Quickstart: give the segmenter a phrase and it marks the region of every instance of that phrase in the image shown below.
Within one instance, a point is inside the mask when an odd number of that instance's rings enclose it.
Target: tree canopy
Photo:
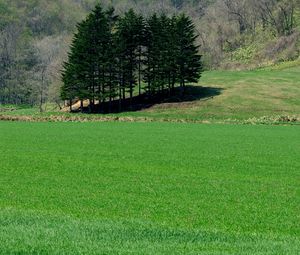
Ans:
[[[179,86],[184,94],[186,83],[197,83],[201,75],[202,68],[201,57],[198,52],[198,47],[196,43],[197,36],[195,26],[190,18],[184,14],[170,17],[165,14],[154,14],[146,18],[131,9],[118,18],[112,8],[105,10],[98,4],[88,17],[77,25],[78,30],[74,36],[67,62],[65,62],[62,75],[64,84],[61,90],[61,98],[65,100],[89,100],[90,111],[110,111],[112,102],[118,101],[119,112],[128,100],[129,108],[132,108],[134,94],[139,95],[140,103],[146,103],[141,100],[149,100],[158,95],[162,97],[173,94],[175,86]],[[104,109],[100,106],[109,101],[109,109]],[[95,102],[98,103],[95,109]]]

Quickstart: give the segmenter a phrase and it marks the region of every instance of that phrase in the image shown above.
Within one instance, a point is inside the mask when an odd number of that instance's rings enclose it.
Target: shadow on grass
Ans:
[[[207,87],[195,86],[186,86],[184,92],[180,87],[175,88],[171,95],[167,90],[160,93],[150,97],[146,93],[144,94],[133,97],[131,101],[128,97],[122,101],[121,106],[119,100],[113,100],[110,104],[109,102],[105,102],[95,106],[92,110],[88,107],[84,108],[84,112],[89,113],[100,113],[104,114],[109,113],[116,113],[132,111],[139,111],[147,109],[152,107],[156,105],[167,103],[179,103],[197,101],[210,99],[221,94],[224,88]]]

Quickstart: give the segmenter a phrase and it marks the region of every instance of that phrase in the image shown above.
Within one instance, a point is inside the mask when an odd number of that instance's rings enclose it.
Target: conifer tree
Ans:
[[[159,69],[158,67],[159,73],[159,79],[161,87],[161,91],[164,92],[165,86],[165,85],[169,84],[169,74],[171,67],[171,59],[172,61],[171,48],[170,48],[172,41],[171,35],[172,29],[171,24],[171,20],[163,13],[159,18],[160,26],[161,32],[160,30],[159,43],[160,52],[159,57]]]
[[[89,65],[88,64],[88,60],[86,56],[87,48],[86,34],[88,23],[86,20],[80,23],[79,23],[77,27],[78,31],[75,35],[72,43],[70,53],[68,57],[68,62],[64,63],[63,79],[64,85],[61,90],[63,99],[67,99],[77,98],[82,101],[88,94],[88,89],[86,81],[86,76],[88,72]]]
[[[62,90],[65,94],[61,96],[65,98],[67,89],[70,85],[67,84],[73,83],[73,92],[72,96],[78,98],[79,100],[90,99],[90,106],[93,106],[95,99],[99,99],[99,104],[107,98],[112,98],[113,96],[112,70],[114,70],[114,49],[112,43],[112,36],[111,32],[113,19],[114,19],[113,10],[112,8],[105,13],[99,4],[95,8],[85,21],[81,22],[77,27],[78,31],[75,35],[72,43],[68,61],[64,66],[63,76],[64,86]]]
[[[198,36],[196,34],[195,30],[195,26],[190,18],[183,14],[177,18],[176,27],[176,35],[178,39],[178,51],[177,55],[178,75],[180,86],[184,89],[187,82],[197,82],[201,76],[202,65],[201,61],[201,57],[198,53],[198,47],[195,43]]]
[[[124,17],[119,20],[117,30],[119,46],[118,49],[120,67],[121,73],[122,71],[121,78],[121,84],[123,92],[123,100],[125,97],[125,90],[127,89],[129,93],[130,101],[130,105],[132,105],[132,101],[134,89],[137,83],[136,77],[137,63],[137,50],[139,43],[139,32],[140,34],[139,23],[140,23],[139,16],[131,9],[125,13]]]
[[[138,15],[137,20],[137,53],[138,73],[138,85],[139,95],[141,95],[142,89],[142,75],[143,71],[142,69],[145,61],[144,60],[145,51],[146,43],[146,27],[144,18],[142,15]]]
[[[89,67],[90,72],[88,77],[91,82],[92,91],[92,98],[93,100],[95,95],[99,101],[99,105],[106,100],[110,84],[107,83],[108,77],[107,73],[109,73],[111,57],[110,51],[112,50],[111,39],[111,29],[109,16],[113,15],[111,14],[105,13],[100,5],[97,5],[93,11],[88,18],[89,24],[88,29],[87,42],[89,49],[87,52],[90,68]]]
[[[160,20],[156,13],[154,14],[148,19],[147,24],[148,29],[147,36],[147,52],[146,57],[147,67],[145,71],[145,81],[147,84],[147,90],[148,94],[153,96],[158,90],[161,84],[160,81],[159,69],[160,65],[161,57],[160,58],[161,52],[161,33],[162,33]]]
[[[139,94],[141,96],[142,86],[142,77],[147,84],[146,91],[150,96],[157,94],[162,95],[166,88],[171,92],[178,81],[183,89],[187,82],[197,82],[202,71],[201,57],[198,53],[198,48],[195,43],[197,37],[194,24],[186,15],[168,17],[164,14],[160,15],[153,14],[146,22],[142,15],[137,15],[131,8],[123,17],[119,18],[115,15],[113,7],[105,11],[98,4],[85,21],[78,24],[78,30],[73,39],[68,59],[64,66],[62,77],[64,84],[61,89],[61,98],[70,101],[74,99],[81,101],[81,109],[83,109],[83,100],[89,99],[90,110],[94,111],[95,100],[99,101],[99,107],[106,105],[108,100],[108,111],[112,110],[112,103],[118,96],[119,102],[119,110],[121,110],[122,102],[126,100],[126,96],[128,92],[131,107],[134,91],[137,85]]]
[[[114,30],[118,19],[118,16],[114,14],[114,9],[115,8],[111,7],[105,13],[107,19],[108,29],[107,33],[106,34],[107,42],[106,40],[107,46],[103,45],[102,47],[106,47],[104,56],[105,60],[104,59],[105,65],[105,83],[104,98],[108,98],[109,102],[109,112],[111,111],[111,107],[113,99],[118,95],[118,84],[117,61],[117,46],[114,34]]]
[[[179,40],[176,27],[177,22],[177,18],[174,14],[170,20],[168,38],[168,66],[167,70],[168,74],[168,83],[169,93],[170,93],[174,90],[175,84],[178,78],[178,69],[177,60],[179,53]]]

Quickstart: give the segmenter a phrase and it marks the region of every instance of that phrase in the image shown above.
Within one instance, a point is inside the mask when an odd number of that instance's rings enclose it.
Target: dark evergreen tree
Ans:
[[[137,20],[137,53],[138,73],[138,85],[139,95],[141,95],[142,91],[142,77],[143,71],[142,69],[145,63],[144,59],[145,55],[146,39],[146,26],[144,17],[142,15],[138,15]]]
[[[114,34],[115,27],[118,20],[118,16],[114,12],[114,7],[110,7],[105,13],[107,25],[105,35],[106,40],[104,44],[99,46],[104,50],[104,58],[102,61],[104,68],[104,80],[103,99],[104,102],[107,98],[109,102],[108,112],[112,111],[111,110],[112,104],[113,99],[118,95],[118,84],[117,61],[117,45]],[[98,63],[101,64],[101,59]]]
[[[169,85],[169,75],[171,68],[172,62],[171,47],[170,47],[173,42],[172,34],[172,26],[170,18],[167,17],[166,14],[162,14],[159,18],[160,25],[159,42],[158,40],[160,50],[159,55],[159,59],[158,68],[159,76],[160,88],[163,93],[165,89],[165,85]]]
[[[111,85],[109,81],[110,77],[111,62],[113,61],[113,54],[111,29],[111,25],[113,14],[113,10],[111,10],[104,12],[100,5],[97,5],[93,12],[92,12],[88,18],[89,23],[88,30],[87,40],[88,48],[87,55],[89,60],[90,70],[88,81],[90,81],[90,88],[92,88],[92,93],[90,93],[90,98],[93,102],[95,97],[99,102],[99,106],[101,106],[101,102],[105,102],[107,98],[111,98],[110,94],[109,89]]]
[[[64,70],[62,75],[63,79],[64,85],[61,90],[63,99],[69,99],[71,102],[73,98],[77,98],[82,101],[87,97],[89,93],[86,80],[86,77],[89,72],[89,66],[90,68],[89,60],[87,57],[87,53],[88,49],[87,44],[87,32],[88,24],[87,20],[86,20],[77,25],[78,32],[75,35],[72,43],[70,52],[68,60],[64,65]]]
[[[177,18],[176,27],[176,34],[178,41],[177,66],[178,64],[178,77],[181,87],[184,88],[186,84],[186,82],[190,82],[194,83],[198,82],[198,81],[201,76],[202,65],[201,61],[201,57],[198,53],[198,47],[195,43],[198,36],[196,35],[195,26],[190,18],[183,14]]]
[[[159,70],[161,58],[161,36],[162,30],[160,20],[156,13],[148,19],[147,24],[148,31],[147,32],[147,48],[146,59],[147,67],[145,71],[144,77],[147,84],[147,91],[149,95],[153,96],[158,90],[161,84]]]
[[[177,22],[177,18],[174,14],[170,20],[168,38],[168,58],[167,56],[168,65],[167,69],[168,83],[169,92],[170,94],[173,90],[174,91],[175,84],[178,79],[178,67],[177,60],[179,53],[179,40],[176,27]]]
[[[113,78],[115,75],[113,74],[115,58],[115,49],[113,46],[113,41],[111,32],[115,18],[113,14],[113,9],[104,12],[100,5],[97,5],[91,14],[87,17],[88,18],[77,26],[78,31],[75,35],[72,43],[68,61],[64,66],[63,76],[64,86],[62,90],[65,94],[61,96],[66,98],[68,88],[70,87],[70,82],[72,82],[72,96],[77,98],[82,101],[86,99],[90,99],[90,107],[93,108],[96,98],[99,102],[99,104],[109,98],[111,100],[114,95],[113,84]]]
[[[117,28],[118,42],[119,42],[118,49],[119,60],[121,75],[121,86],[123,93],[123,99],[125,99],[125,89],[129,93],[130,101],[130,105],[132,105],[132,101],[134,89],[137,83],[136,72],[138,68],[137,51],[139,45],[140,25],[140,17],[131,9],[125,13],[124,17],[119,20]]]
[[[142,91],[142,78],[146,83],[146,93],[151,96],[158,94],[163,97],[167,87],[170,94],[178,81],[183,89],[187,82],[197,82],[202,71],[201,57],[198,53],[198,48],[195,44],[197,36],[192,21],[185,15],[170,18],[163,14],[159,16],[154,13],[146,22],[141,15],[137,15],[132,9],[125,13],[124,17],[118,18],[114,13],[113,7],[105,11],[98,4],[87,18],[77,26],[78,30],[73,39],[68,60],[64,65],[62,77],[64,84],[61,90],[61,98],[67,100],[80,100],[83,110],[83,100],[89,99],[91,111],[95,110],[94,106],[97,100],[100,107],[108,104],[108,112],[112,110],[112,104],[115,99],[119,98],[119,111],[123,104],[128,94],[131,107],[136,85],[140,96]]]

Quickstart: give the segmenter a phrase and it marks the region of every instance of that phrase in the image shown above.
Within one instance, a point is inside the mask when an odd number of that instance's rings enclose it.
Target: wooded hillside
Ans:
[[[207,69],[222,68],[238,69],[253,68],[263,65],[268,65],[282,61],[294,60],[299,57],[300,48],[299,44],[300,38],[299,26],[300,22],[300,0],[159,0],[155,1],[145,0],[104,0],[100,1],[105,9],[112,4],[116,10],[116,14],[120,14],[132,8],[138,13],[148,16],[154,12],[164,12],[170,16],[175,13],[183,12],[192,18],[199,36],[198,41],[200,53],[203,57],[204,65]],[[59,92],[61,85],[61,75],[62,63],[66,60],[73,33],[76,31],[76,24],[83,19],[94,7],[97,1],[91,0],[30,0],[26,1],[14,0],[12,1],[0,1],[0,103],[27,104],[41,104],[46,101],[59,102]]]

